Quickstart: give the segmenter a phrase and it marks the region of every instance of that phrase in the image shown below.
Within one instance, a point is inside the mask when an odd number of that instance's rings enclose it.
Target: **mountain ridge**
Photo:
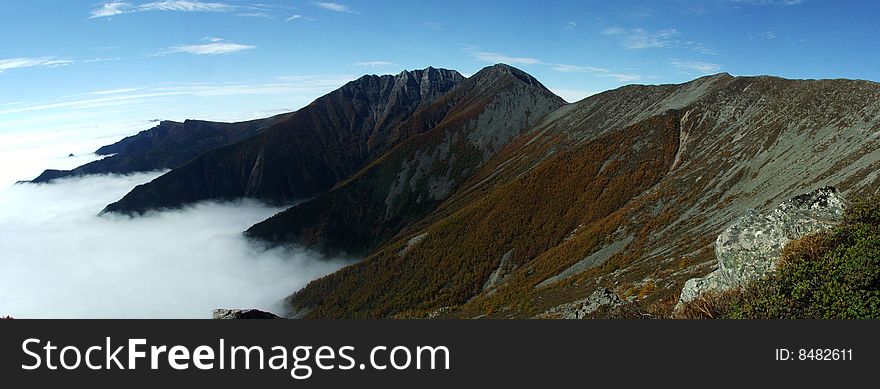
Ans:
[[[857,81],[737,77],[721,74],[678,85],[622,87],[563,107],[548,115],[531,131],[514,140],[463,187],[478,186],[472,193],[454,193],[445,205],[374,251],[366,260],[312,283],[289,298],[290,314],[311,317],[425,317],[442,308],[445,316],[531,317],[605,287],[660,313],[668,313],[686,279],[708,273],[712,260],[711,241],[729,223],[750,207],[762,208],[815,187],[838,185],[846,192],[869,194],[880,190],[880,177],[873,173],[880,165],[876,133],[880,133],[880,90],[876,84]],[[677,131],[666,132],[675,142],[674,152],[655,155],[672,161],[658,181],[648,180],[638,169],[615,173],[615,177],[629,177],[630,185],[651,184],[604,216],[579,211],[555,218],[540,213],[517,220],[518,204],[574,204],[570,198],[596,189],[617,194],[626,192],[562,169],[571,162],[546,170],[563,150],[583,150],[570,157],[575,161],[603,152],[592,145],[610,140],[631,125],[654,128],[663,114],[678,117]],[[521,193],[528,182],[544,173],[552,177],[550,189],[534,192],[533,198],[504,205],[502,193]],[[643,146],[633,154],[619,153],[592,168],[599,172],[657,149]],[[595,263],[549,283],[544,283],[590,257]],[[583,186],[555,194],[553,188],[571,180]],[[486,229],[526,222],[517,232]],[[549,246],[513,242],[548,238]],[[478,248],[477,242],[498,241],[501,246]],[[475,269],[463,274],[454,272],[444,276],[442,269]],[[627,143],[641,135],[634,133],[620,141]],[[489,279],[502,280],[484,291]],[[600,260],[593,256],[613,246]],[[660,137],[637,142],[655,142],[668,138]],[[438,277],[435,290],[427,280]],[[510,184],[520,189],[503,192]]]
[[[156,126],[125,138],[113,144],[103,146],[96,150],[95,154],[106,157],[69,170],[47,169],[33,180],[25,182],[38,183],[48,183],[60,178],[73,177],[94,174],[126,174],[146,171],[172,169],[179,167],[204,152],[255,136],[264,129],[286,116],[282,114],[267,118],[233,123],[214,122],[199,120],[185,120],[184,122],[162,121]]]
[[[212,199],[227,200],[242,197],[251,197],[268,203],[283,204],[311,197],[330,188],[407,134],[395,132],[394,128],[420,106],[431,101],[444,91],[456,86],[463,78],[455,71],[431,68],[423,71],[405,72],[397,76],[363,76],[322,97],[265,130],[257,137],[205,153],[179,169],[173,170],[150,183],[137,187],[120,200],[107,206],[103,212],[139,213],[158,208],[172,208],[202,200]],[[422,89],[420,82],[430,82],[429,88]]]

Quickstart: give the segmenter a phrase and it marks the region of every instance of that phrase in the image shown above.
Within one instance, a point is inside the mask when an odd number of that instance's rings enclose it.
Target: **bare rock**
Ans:
[[[615,293],[609,289],[605,288],[600,288],[586,298],[561,305],[552,308],[539,317],[570,319],[580,319],[589,315],[606,306],[615,307],[627,303]]]
[[[789,242],[807,235],[827,230],[842,221],[846,201],[834,187],[826,187],[796,197],[786,201],[768,213],[759,213],[752,209],[719,235],[715,244],[715,254],[718,265],[718,269],[704,277],[688,280],[683,288],[678,305],[696,299],[700,294],[711,291],[724,291],[739,287],[745,283],[762,278],[774,271],[784,246]]]

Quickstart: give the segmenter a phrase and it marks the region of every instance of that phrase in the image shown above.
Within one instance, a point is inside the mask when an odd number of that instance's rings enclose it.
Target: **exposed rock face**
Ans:
[[[213,313],[213,319],[282,319],[282,318],[271,313],[254,309],[215,309]]]
[[[539,288],[547,286],[559,281],[572,277],[596,266],[600,265],[619,252],[633,241],[633,236],[628,236],[620,240],[615,241],[583,259],[579,261],[561,273],[547,279],[534,287]]]
[[[722,291],[738,287],[746,282],[759,279],[774,271],[782,250],[786,243],[810,234],[826,230],[842,221],[845,201],[834,187],[826,187],[796,197],[784,202],[770,212],[764,214],[751,210],[719,235],[715,244],[715,253],[719,268],[705,277],[687,280],[679,300],[679,305],[697,298],[701,293],[712,291]]]
[[[579,319],[584,318],[588,315],[593,313],[601,308],[608,306],[613,307],[627,303],[615,293],[607,288],[600,288],[586,298],[552,308],[539,317],[567,319]]]
[[[414,237],[407,241],[407,245],[402,249],[397,254],[402,257],[406,255],[414,246],[422,242],[427,237],[427,233],[423,233]]]
[[[490,275],[483,286],[483,292],[489,291],[502,284],[512,272],[516,269],[516,265],[512,261],[514,250],[510,250],[502,256],[499,265]]]

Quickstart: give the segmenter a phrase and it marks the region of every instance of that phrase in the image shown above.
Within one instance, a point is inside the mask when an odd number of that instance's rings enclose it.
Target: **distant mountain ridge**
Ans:
[[[462,81],[463,77],[455,71],[430,68],[424,70],[403,72],[395,76],[364,76],[318,99],[262,131],[259,136],[205,153],[187,164],[135,189],[118,201],[105,207],[107,212],[141,213],[151,209],[179,207],[186,204],[208,199],[227,200],[242,197],[249,197],[276,204],[288,203],[313,196],[331,188],[402,139],[430,128],[430,121],[421,122],[409,127],[399,127],[419,108],[429,104]]]
[[[171,121],[163,121],[154,127],[123,139],[113,144],[101,147],[94,153],[107,157],[86,164],[71,170],[47,170],[31,181],[33,183],[46,183],[60,178],[81,176],[92,174],[120,174],[177,168],[204,152],[243,140],[255,135],[285,115],[279,115],[270,118],[234,123],[225,123],[194,120],[187,120],[182,123]]]

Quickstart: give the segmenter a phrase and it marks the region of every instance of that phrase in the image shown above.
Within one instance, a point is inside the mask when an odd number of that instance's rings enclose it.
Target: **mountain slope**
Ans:
[[[81,166],[71,170],[47,170],[30,182],[37,183],[46,183],[60,178],[93,174],[103,174],[114,173],[125,174],[135,172],[177,168],[204,152],[249,138],[276,122],[283,119],[284,115],[269,118],[236,123],[226,123],[189,120],[182,123],[170,121],[164,121],[154,127],[123,139],[113,144],[101,147],[94,153],[108,157]]]
[[[365,260],[312,283],[289,298],[292,315],[310,317],[365,317],[454,316],[533,317],[581,299],[604,286],[655,315],[669,313],[685,280],[710,272],[712,263],[711,243],[720,231],[749,208],[762,209],[816,187],[837,186],[847,195],[877,193],[880,181],[880,84],[846,80],[787,80],[770,77],[737,77],[721,74],[678,85],[628,86],[558,108],[535,126],[509,142],[430,214],[412,224],[387,243],[376,248]]]
[[[149,183],[137,187],[120,200],[105,207],[108,212],[139,213],[152,209],[174,207],[206,199],[228,199],[250,197],[273,203],[287,203],[326,191],[396,143],[410,135],[429,129],[433,123],[425,122],[402,129],[397,127],[420,108],[431,103],[460,83],[463,77],[455,71],[429,68],[424,70],[402,72],[396,76],[364,76],[324,96],[266,129],[258,136],[238,143],[210,151]]]
[[[320,246],[324,248],[364,254],[411,223],[420,219],[439,205],[487,160],[511,139],[528,129],[549,112],[564,104],[563,100],[548,90],[530,75],[506,65],[497,65],[482,70],[430,106],[415,115],[412,121],[422,121],[425,116],[439,119],[438,124],[431,130],[408,139],[333,190],[310,201],[294,207],[250,228],[246,235],[277,243],[294,243]]]

